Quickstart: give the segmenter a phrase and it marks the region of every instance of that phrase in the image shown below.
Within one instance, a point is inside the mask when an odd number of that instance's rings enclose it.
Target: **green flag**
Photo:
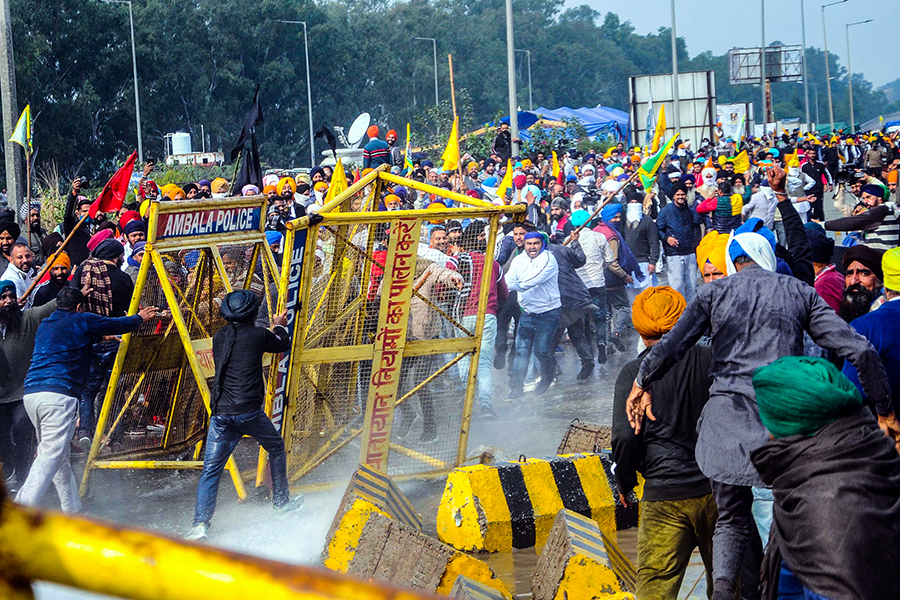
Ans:
[[[26,105],[16,125],[14,132],[9,141],[17,143],[21,145],[28,156],[32,153],[32,122],[30,109],[30,105]]]
[[[660,150],[640,166],[639,173],[642,177],[653,178],[662,164],[665,157],[671,149],[676,139],[680,136],[676,133]]]

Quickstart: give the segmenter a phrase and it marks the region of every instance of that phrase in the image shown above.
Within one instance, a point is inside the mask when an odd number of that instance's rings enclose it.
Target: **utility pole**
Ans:
[[[673,123],[676,135],[680,130],[680,107],[678,78],[677,45],[675,0],[671,0],[671,15],[672,23],[671,27],[672,67],[673,77],[672,81],[673,97],[673,114],[674,116]]]
[[[761,0],[761,54],[761,61],[760,65],[761,77],[760,83],[761,87],[762,105],[763,134],[767,135],[768,117],[768,110],[767,101],[768,97],[766,87],[766,47],[765,24],[765,0]]]
[[[24,195],[22,159],[23,150],[18,144],[8,141],[12,135],[19,114],[18,110],[11,26],[10,0],[0,0],[0,69],[0,107],[2,107],[3,133],[5,146],[6,184],[8,201],[15,212],[15,220],[20,220],[20,208]]]
[[[848,77],[849,100],[850,110],[850,131],[852,134],[855,130],[855,118],[853,100],[853,92],[851,58],[851,49],[849,35],[849,27],[868,23],[872,22],[872,18],[867,20],[846,24],[847,59]]]
[[[517,156],[519,152],[519,143],[515,141],[518,137],[517,110],[517,96],[515,76],[515,57],[512,0],[506,0],[507,57],[508,75],[508,85],[511,135],[513,140],[512,145],[512,155]]]

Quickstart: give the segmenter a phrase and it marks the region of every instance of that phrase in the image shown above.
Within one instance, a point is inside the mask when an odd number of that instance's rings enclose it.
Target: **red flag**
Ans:
[[[121,209],[128,191],[134,165],[137,155],[137,150],[126,161],[124,165],[114,174],[104,187],[97,199],[92,203],[89,213],[90,217],[94,218],[98,212],[116,212]]]
[[[354,179],[353,182],[354,184],[358,182],[361,179],[360,170],[358,166],[355,171]]]

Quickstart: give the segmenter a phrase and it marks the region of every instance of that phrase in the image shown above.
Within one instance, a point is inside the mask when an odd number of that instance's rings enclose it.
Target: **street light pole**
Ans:
[[[308,52],[308,34],[306,21],[277,20],[277,22],[292,24],[299,24],[303,26],[306,75],[308,103],[309,139],[310,154],[311,162],[311,168],[316,166],[314,137],[313,116],[311,90],[311,83]]]
[[[518,138],[517,107],[517,97],[515,75],[513,14],[512,5],[512,0],[506,0],[506,22],[507,44],[508,89],[509,98],[510,120],[511,136],[514,141]],[[512,141],[512,155],[517,157],[519,149],[518,142]]]
[[[532,81],[531,74],[531,69],[530,50],[520,49],[516,49],[515,52],[522,52],[526,53],[527,61],[528,82],[529,94],[529,110],[533,111]]]
[[[137,138],[138,150],[138,160],[140,164],[144,163],[142,143],[141,123],[139,99],[139,91],[135,44],[133,20],[133,10],[131,0],[100,0],[105,3],[112,3],[127,4],[129,11],[130,31],[132,51],[134,88],[136,119]]]
[[[814,84],[813,88],[814,90],[816,114],[816,122],[818,126],[819,122],[819,118],[820,119],[819,113],[818,88],[818,84]]]
[[[761,78],[762,112],[763,116],[763,130],[764,136],[767,132],[768,118],[767,96],[766,89],[766,47],[765,24],[765,0],[761,0],[761,64],[760,62]]]
[[[800,0],[801,10],[802,49],[802,59],[803,81],[804,94],[805,112],[807,131],[809,130],[810,122],[810,109],[808,89],[807,59],[806,54],[805,19],[805,13],[804,0]]]
[[[413,37],[413,39],[418,40],[431,41],[433,44],[434,75],[435,99],[435,105],[438,106],[439,105],[438,84],[438,79],[436,45],[436,38],[418,37]]]
[[[825,58],[826,74],[826,81],[831,132],[833,135],[834,129],[834,119],[832,94],[830,80],[830,72],[828,52],[825,13],[825,8],[846,2],[849,0],[838,0],[838,1],[823,5],[822,6],[823,40]]]
[[[849,33],[849,27],[852,26],[864,24],[872,22],[872,18],[867,20],[846,24],[845,29],[846,33],[847,51],[848,82],[850,111],[850,130],[852,134],[855,130],[855,120],[853,100],[852,72],[851,61],[851,55]]]

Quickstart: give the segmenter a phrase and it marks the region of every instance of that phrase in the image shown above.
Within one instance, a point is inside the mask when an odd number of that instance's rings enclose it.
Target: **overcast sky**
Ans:
[[[840,57],[842,66],[846,66],[847,48],[845,24],[872,18],[872,23],[850,27],[853,72],[861,72],[877,87],[900,77],[900,63],[894,50],[897,32],[900,27],[900,3],[896,0],[850,0],[825,9],[829,50]],[[702,3],[695,0],[676,0],[676,33],[685,40],[691,57],[708,50],[720,55],[733,47],[757,47],[761,44],[760,1],[719,0],[713,3]],[[599,0],[566,0],[567,7],[585,4],[604,15],[608,12],[617,13],[622,21],[630,21],[639,35],[656,32],[659,27],[669,27],[671,22],[670,0],[642,0],[611,3]],[[766,5],[766,41],[779,40],[786,44],[801,44],[800,0],[767,0]],[[806,20],[806,41],[808,46],[823,48],[822,0],[805,0]]]

